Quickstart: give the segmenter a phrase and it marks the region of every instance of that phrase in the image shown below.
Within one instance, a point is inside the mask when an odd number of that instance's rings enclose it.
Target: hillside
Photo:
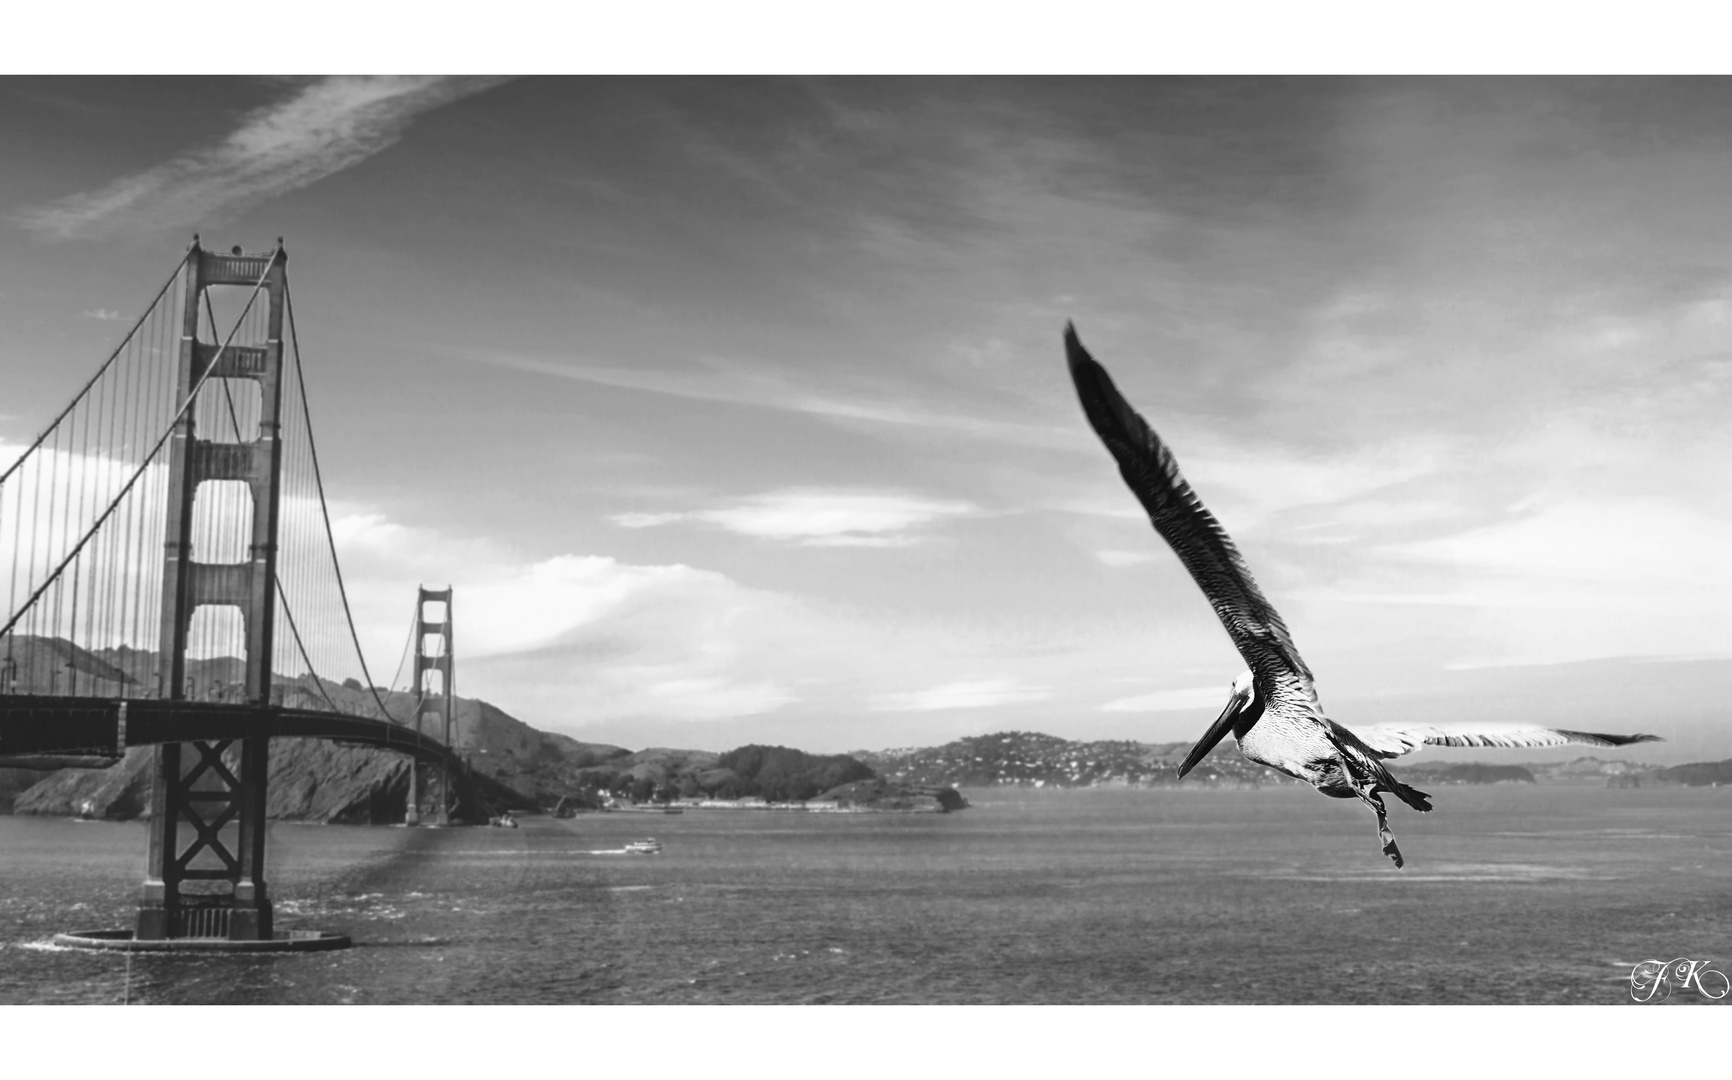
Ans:
[[[1191,748],[1189,743],[1150,744],[1119,740],[1075,742],[1040,733],[1014,731],[965,738],[939,747],[868,752],[856,751],[852,755],[886,778],[915,784],[966,787],[1013,785],[1037,787],[1082,787],[1106,785],[1166,786],[1178,783],[1177,768]],[[1244,759],[1230,739],[1199,763],[1183,782],[1214,786],[1253,786],[1296,782],[1285,775]]]
[[[1732,759],[1716,762],[1689,763],[1668,768],[1633,770],[1614,777],[1608,782],[1609,786],[1638,788],[1645,787],[1671,787],[1675,786],[1708,787],[1732,786]]]
[[[1537,779],[1529,769],[1520,765],[1500,765],[1475,762],[1460,763],[1423,762],[1415,765],[1402,767],[1397,771],[1403,781],[1416,786],[1432,785],[1489,784],[1512,782],[1534,784]]]
[[[1667,767],[1587,756],[1567,761],[1528,763],[1526,767],[1532,771],[1539,784],[1550,785],[1632,788],[1664,786],[1710,786],[1716,783],[1732,783],[1732,762],[1692,763]]]
[[[751,744],[721,754],[705,751],[656,748],[629,754],[575,771],[573,779],[579,805],[600,806],[609,795],[637,802],[682,799],[728,800],[757,799],[775,802],[798,802],[827,797],[827,792],[853,782],[874,779],[875,773],[861,762],[847,755],[814,755],[791,748]]]
[[[272,741],[266,811],[268,818],[336,823],[384,823],[401,821],[405,815],[408,784],[408,758],[366,749],[341,747],[324,741],[292,739]],[[15,799],[14,813],[56,816],[86,816],[123,820],[147,816],[151,791],[152,747],[133,747],[120,763],[104,770],[64,770],[47,776]],[[495,791],[495,799],[509,803],[511,795]]]

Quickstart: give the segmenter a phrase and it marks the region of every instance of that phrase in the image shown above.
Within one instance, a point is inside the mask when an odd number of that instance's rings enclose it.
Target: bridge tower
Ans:
[[[177,365],[177,402],[185,404],[196,392],[214,404],[204,415],[229,417],[220,408],[249,382],[257,385],[255,433],[231,429],[234,439],[205,439],[196,428],[202,402],[188,404],[175,425],[169,445],[165,557],[162,568],[159,697],[180,700],[188,698],[188,645],[194,613],[202,606],[224,605],[239,609],[246,646],[242,695],[249,706],[271,705],[277,542],[282,447],[279,434],[287,255],[281,244],[266,254],[218,254],[200,249],[196,236],[185,266],[185,302]],[[272,913],[264,876],[268,737],[160,744],[156,750],[146,879],[141,890],[135,937],[142,942],[193,937],[265,942],[273,938]],[[194,558],[194,509],[201,484],[241,481],[250,495],[250,523],[238,523],[240,535],[250,537],[243,562],[216,562]],[[267,303],[265,341],[208,343],[199,339],[200,306],[212,286],[255,287],[253,303]],[[224,755],[238,745],[238,770]],[[222,435],[223,424],[212,423],[213,434]]]
[[[415,726],[418,733],[423,730],[423,717],[431,715],[439,728],[443,745],[452,746],[454,696],[452,638],[452,588],[432,590],[420,586],[416,605],[414,687],[416,698]],[[448,764],[442,766],[437,785],[435,825],[448,825],[451,800],[451,778]],[[418,825],[421,793],[416,762],[411,757],[409,793],[406,824]],[[431,621],[427,616],[428,603],[441,603],[444,609],[441,618]],[[437,691],[433,689],[429,675],[439,675]]]

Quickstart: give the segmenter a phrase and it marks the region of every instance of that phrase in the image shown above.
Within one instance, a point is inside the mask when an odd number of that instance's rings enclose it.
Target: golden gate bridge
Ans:
[[[366,668],[340,570],[313,433],[282,241],[264,253],[206,252],[196,238],[115,350],[38,437],[0,475],[0,739],[0,768],[108,767],[137,745],[155,748],[146,873],[133,929],[60,936],[66,944],[114,948],[327,948],[348,943],[340,933],[277,931],[267,888],[265,812],[272,738],[313,738],[398,751],[429,767],[436,821],[485,820],[470,773],[451,748],[450,591],[420,593],[415,624],[417,697],[409,716],[393,716]],[[443,720],[438,738],[421,731],[425,711]],[[411,779],[408,819],[415,823],[420,799]],[[423,618],[429,600],[446,604],[440,619]],[[429,638],[443,651],[425,655]]]

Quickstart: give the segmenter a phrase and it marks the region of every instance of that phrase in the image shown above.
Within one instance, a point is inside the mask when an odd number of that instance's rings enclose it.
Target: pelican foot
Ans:
[[[1356,792],[1376,814],[1379,834],[1383,853],[1392,860],[1398,869],[1404,867],[1404,861],[1387,824],[1387,812],[1383,800],[1375,787],[1359,788]]]
[[[1380,824],[1380,838],[1383,852],[1393,862],[1397,869],[1404,867],[1404,861],[1392,833],[1385,826]]]

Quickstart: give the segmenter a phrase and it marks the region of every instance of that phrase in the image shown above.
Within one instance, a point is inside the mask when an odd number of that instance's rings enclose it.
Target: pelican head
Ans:
[[[1256,699],[1252,672],[1248,670],[1241,673],[1231,684],[1229,700],[1220,715],[1190,752],[1177,773],[1181,779],[1217,745],[1229,731],[1235,731],[1236,735],[1249,728],[1261,710],[1251,708]]]

